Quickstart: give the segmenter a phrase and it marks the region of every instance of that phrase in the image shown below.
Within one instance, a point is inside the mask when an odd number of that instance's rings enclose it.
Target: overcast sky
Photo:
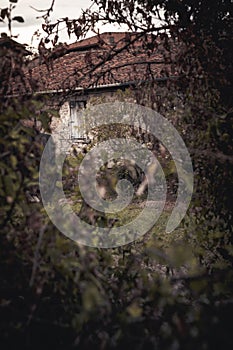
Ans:
[[[41,33],[42,31],[41,26],[42,20],[35,18],[41,14],[32,9],[31,6],[37,9],[41,10],[49,8],[51,4],[52,0],[19,0],[13,13],[14,16],[22,16],[26,22],[23,23],[13,22],[13,35],[18,35],[17,41],[31,45],[32,34],[39,29]],[[54,20],[65,17],[73,18],[77,18],[81,13],[81,8],[85,9],[91,5],[91,0],[55,0],[54,10],[51,17]],[[75,42],[75,35],[69,39],[64,29],[60,34],[60,41],[67,42]],[[109,25],[103,28],[102,31],[120,30],[120,28],[114,27]],[[9,0],[0,0],[0,7],[1,9],[9,5]],[[0,32],[7,32],[7,26],[0,23]],[[39,42],[34,39],[33,43],[32,43],[35,48]]]

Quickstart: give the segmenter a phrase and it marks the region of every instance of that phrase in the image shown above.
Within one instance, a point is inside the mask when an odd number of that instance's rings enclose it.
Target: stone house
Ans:
[[[66,127],[61,129],[60,136],[61,141],[68,138],[74,143],[85,143],[88,135],[84,135],[80,127],[81,122],[76,113],[83,108],[94,98],[104,97],[110,100],[117,91],[129,89],[136,91],[144,84],[149,81],[157,82],[161,86],[174,76],[170,66],[171,56],[157,38],[152,35],[143,36],[138,33],[120,32],[107,32],[69,45],[61,44],[51,51],[46,51],[43,46],[39,48],[40,55],[29,63],[26,72],[27,82],[24,88],[24,93],[35,94],[46,98],[46,108],[50,107],[59,111],[60,119],[52,119],[52,131],[62,122]],[[22,88],[15,80],[13,93],[18,94]]]

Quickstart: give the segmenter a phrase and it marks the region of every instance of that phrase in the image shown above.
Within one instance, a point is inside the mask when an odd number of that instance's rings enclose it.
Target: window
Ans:
[[[70,104],[70,124],[69,122],[70,128],[70,134],[71,140],[85,140],[87,139],[87,135],[85,133],[85,123],[84,116],[85,115],[80,112],[86,107],[86,102],[84,101],[71,101]]]

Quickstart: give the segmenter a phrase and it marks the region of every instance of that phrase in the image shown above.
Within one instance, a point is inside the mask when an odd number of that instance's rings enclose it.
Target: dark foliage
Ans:
[[[60,24],[65,21],[69,33],[73,32],[79,37],[100,21],[111,23],[126,24],[133,31],[151,33],[161,39],[169,47],[170,38],[182,44],[182,51],[177,53],[176,66],[179,72],[179,80],[167,85],[164,94],[165,105],[159,107],[169,117],[174,111],[167,107],[176,103],[176,124],[186,141],[194,162],[196,186],[192,205],[184,224],[172,238],[155,231],[152,238],[117,249],[100,250],[79,246],[64,238],[51,224],[40,203],[29,203],[26,194],[38,185],[38,168],[43,147],[35,127],[26,128],[22,121],[40,119],[44,127],[49,128],[50,115],[37,113],[42,109],[43,102],[30,96],[7,97],[11,76],[19,76],[23,83],[22,69],[26,58],[10,48],[0,46],[0,95],[1,99],[0,116],[0,202],[1,206],[0,219],[0,333],[2,349],[51,349],[123,349],[127,348],[142,349],[233,349],[231,316],[233,311],[232,294],[233,283],[232,214],[232,189],[233,185],[232,162],[233,135],[232,108],[232,5],[230,0],[218,1],[175,1],[126,0],[118,1],[94,0],[100,11],[85,11],[80,19],[72,20],[66,19],[55,24],[44,26],[48,34],[56,31]],[[142,91],[137,101],[152,103],[155,92],[152,85],[151,91]],[[163,23],[158,29],[154,23],[153,17],[159,17]],[[64,176],[64,187],[69,190],[69,176]],[[5,19],[8,13],[1,10],[1,19]],[[51,7],[44,17],[47,22]],[[175,270],[174,275],[168,275],[169,270]],[[177,90],[181,98],[177,100]]]

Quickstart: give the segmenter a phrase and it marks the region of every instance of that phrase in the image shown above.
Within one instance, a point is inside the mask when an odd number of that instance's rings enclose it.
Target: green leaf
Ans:
[[[142,314],[142,308],[140,307],[139,306],[136,302],[134,302],[129,306],[128,305],[127,310],[131,317],[136,318],[140,317]]]
[[[17,158],[13,155],[11,155],[10,158],[13,169],[15,169],[17,165]]]
[[[100,294],[98,290],[95,286],[91,285],[88,285],[83,294],[83,298],[82,296],[83,302],[83,306],[85,311],[89,311],[94,310],[95,307],[100,304],[101,300],[101,298]]]
[[[12,180],[10,176],[6,176],[4,179],[4,186],[5,192],[7,196],[11,196],[12,194],[13,192],[14,194],[14,187],[15,187]]]

